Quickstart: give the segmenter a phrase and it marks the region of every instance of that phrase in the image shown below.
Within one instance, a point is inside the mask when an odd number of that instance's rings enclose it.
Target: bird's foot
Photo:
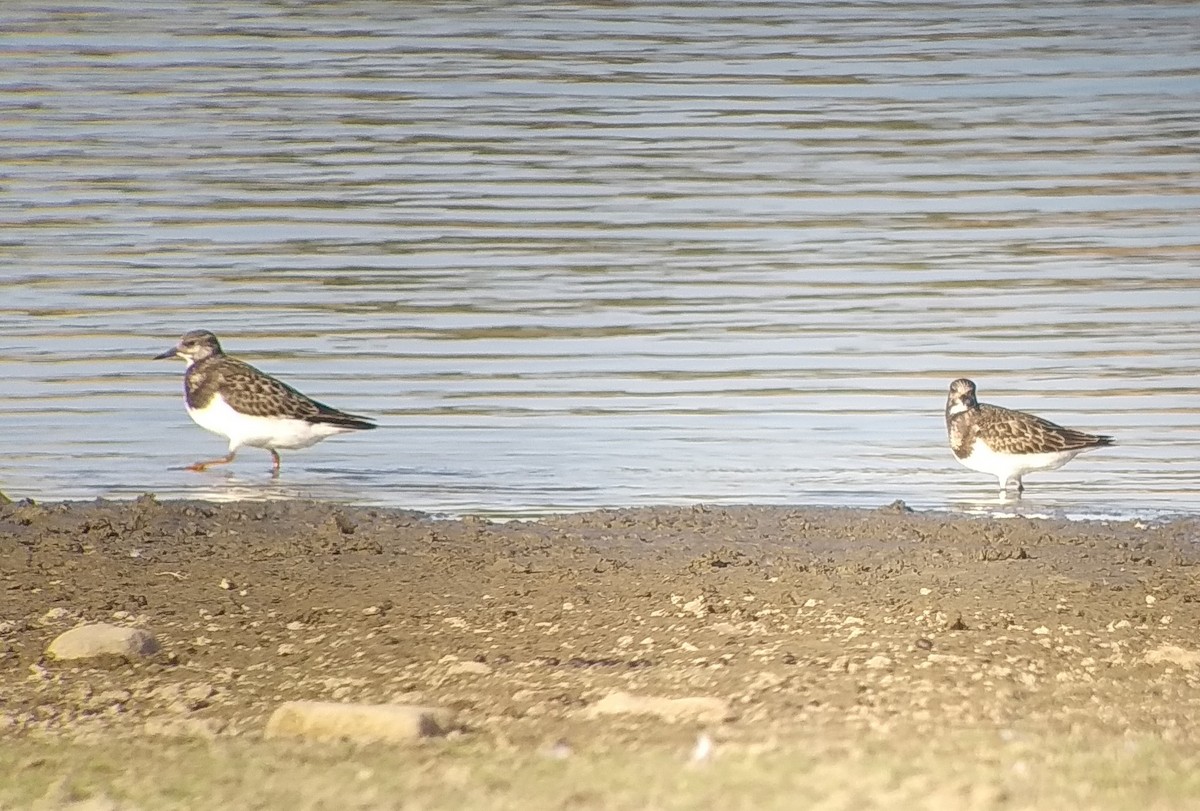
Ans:
[[[230,453],[225,457],[218,459],[201,461],[194,463],[185,469],[195,472],[205,472],[209,467],[217,465],[227,464],[233,461],[236,453]]]

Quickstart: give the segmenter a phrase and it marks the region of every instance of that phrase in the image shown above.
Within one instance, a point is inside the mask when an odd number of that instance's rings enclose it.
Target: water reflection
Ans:
[[[0,281],[0,417],[6,425],[0,484],[10,495],[86,498],[102,495],[325,498],[449,511],[527,512],[653,502],[888,504],[957,509],[991,493],[992,483],[960,468],[944,446],[940,412],[948,380],[970,375],[990,400],[1119,437],[1107,455],[1031,480],[1030,509],[1102,513],[1200,509],[1197,331],[1200,187],[1194,114],[1200,102],[1200,9],[1190,4],[1069,3],[1014,6],[784,3],[521,6],[476,3],[153,6],[132,16],[99,3],[71,9],[30,1],[6,20],[5,216]],[[212,328],[231,351],[339,408],[381,416],[391,428],[288,455],[280,483],[249,453],[230,471],[196,475],[175,469],[224,447],[184,415],[177,374],[147,361],[186,329]]]

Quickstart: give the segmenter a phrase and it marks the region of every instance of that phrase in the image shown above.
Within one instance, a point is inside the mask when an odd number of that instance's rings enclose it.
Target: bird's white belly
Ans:
[[[235,412],[218,393],[204,409],[188,408],[188,414],[196,423],[207,430],[228,438],[230,451],[246,446],[268,449],[296,449],[308,447],[328,437],[349,430],[341,427],[295,419],[260,417]]]
[[[1075,457],[1081,451],[1077,450],[1041,453],[1019,454],[999,453],[992,450],[981,440],[976,439],[970,455],[959,460],[964,466],[974,470],[1005,478],[1016,478],[1035,471],[1057,469]]]

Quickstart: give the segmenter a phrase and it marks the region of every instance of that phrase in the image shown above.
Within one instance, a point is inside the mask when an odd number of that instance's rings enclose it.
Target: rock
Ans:
[[[443,736],[452,729],[454,720],[452,711],[436,707],[390,704],[356,704],[314,701],[291,701],[283,704],[272,713],[265,730],[266,738],[300,738],[318,740],[348,740],[358,742],[380,742],[397,743],[414,741],[422,738]]]
[[[153,655],[161,649],[152,633],[143,629],[118,626],[105,623],[97,623],[77,627],[65,632],[54,639],[47,648],[46,653],[53,658],[63,660],[74,660],[108,656],[116,656],[128,658]]]
[[[70,613],[67,609],[60,607],[50,608],[39,620],[44,625],[52,624],[64,621],[70,619]]]
[[[484,662],[470,661],[461,661],[450,665],[447,672],[450,675],[470,674],[475,675],[487,675],[492,673],[492,667]]]
[[[711,697],[698,697],[668,698],[639,696],[619,691],[610,694],[594,704],[585,711],[588,718],[595,718],[606,715],[627,714],[652,715],[670,723],[689,721],[712,723],[731,719],[733,715],[727,701]]]
[[[184,691],[182,698],[183,703],[187,710],[192,711],[202,709],[210,705],[211,699],[215,696],[217,691],[212,685],[205,683],[201,683],[190,687]]]
[[[1191,650],[1175,645],[1164,644],[1144,654],[1144,661],[1148,664],[1169,664],[1188,669],[1194,669],[1200,666],[1200,651]]]

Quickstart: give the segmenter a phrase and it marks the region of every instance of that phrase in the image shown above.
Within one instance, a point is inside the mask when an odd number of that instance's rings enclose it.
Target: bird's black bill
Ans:
[[[154,357],[155,360],[172,358],[177,357],[178,353],[176,346]]]

